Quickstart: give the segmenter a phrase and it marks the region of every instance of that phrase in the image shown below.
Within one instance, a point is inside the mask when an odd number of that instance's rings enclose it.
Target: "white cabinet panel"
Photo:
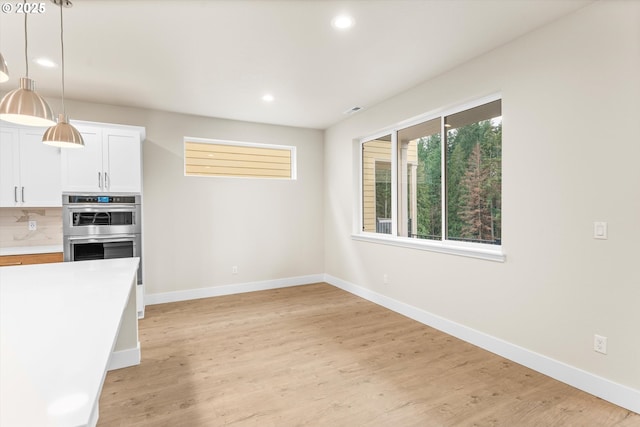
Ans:
[[[74,124],[83,136],[86,148],[77,150],[64,150],[62,156],[62,192],[88,192],[115,193],[124,192],[141,193],[141,142],[142,134],[139,128],[119,126],[115,127],[92,125]]]
[[[0,207],[10,207],[17,206],[19,199],[18,192],[20,191],[19,174],[19,163],[20,159],[19,152],[19,133],[18,129],[10,128],[0,128]]]
[[[60,167],[60,149],[42,143],[43,131],[38,131],[23,129],[20,132],[20,147],[21,195],[23,206],[62,206]]]
[[[2,167],[0,174],[0,207],[50,207],[61,206],[60,149],[43,144],[42,139],[45,128],[20,127],[16,128],[7,127],[1,129],[2,135],[1,139]]]
[[[91,127],[82,127],[78,126],[77,128],[82,135],[85,144],[84,148],[65,149],[62,155],[62,187],[64,192],[98,192],[102,190],[103,182],[102,171],[103,167],[102,154],[102,129]]]
[[[139,142],[140,135],[132,132],[114,131],[105,131],[103,136],[104,146],[104,160],[107,164],[104,165],[106,173],[106,184],[108,191],[115,192],[134,192],[139,193],[141,190],[141,145]]]

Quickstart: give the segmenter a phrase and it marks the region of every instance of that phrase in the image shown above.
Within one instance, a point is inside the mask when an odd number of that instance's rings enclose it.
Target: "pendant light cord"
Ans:
[[[62,66],[61,64],[62,78],[62,110],[63,114],[66,114],[64,99],[65,101],[65,62],[64,48],[63,25],[63,1],[60,1],[60,17],[61,29],[60,33],[61,41],[61,58]]]
[[[24,13],[24,28],[25,44],[24,42],[25,50],[25,57],[26,75],[27,79],[29,76],[29,70],[28,61],[27,46],[28,42],[27,35],[27,13]],[[26,7],[26,0],[23,0],[23,5],[24,5],[23,10],[24,12],[24,7]]]

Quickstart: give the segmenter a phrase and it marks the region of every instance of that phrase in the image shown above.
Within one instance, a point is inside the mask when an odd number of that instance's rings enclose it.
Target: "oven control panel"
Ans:
[[[129,196],[121,196],[99,195],[68,195],[68,200],[64,200],[66,204],[134,204],[139,203],[138,196],[133,195]]]

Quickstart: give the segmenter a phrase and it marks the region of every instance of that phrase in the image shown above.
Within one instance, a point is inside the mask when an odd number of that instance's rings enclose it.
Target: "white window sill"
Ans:
[[[413,249],[423,250],[481,259],[498,262],[505,262],[507,256],[502,253],[501,246],[493,246],[462,242],[421,240],[409,238],[405,238],[381,234],[369,233],[364,233],[360,234],[352,234],[352,240],[403,247]]]

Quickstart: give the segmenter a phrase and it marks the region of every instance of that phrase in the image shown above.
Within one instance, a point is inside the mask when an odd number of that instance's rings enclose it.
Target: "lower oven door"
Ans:
[[[86,237],[70,236],[64,238],[64,261],[77,261],[120,258],[133,257],[141,257],[141,241],[139,233],[131,235],[120,235],[106,236]],[[138,284],[142,284],[142,269],[140,264],[137,277]]]

